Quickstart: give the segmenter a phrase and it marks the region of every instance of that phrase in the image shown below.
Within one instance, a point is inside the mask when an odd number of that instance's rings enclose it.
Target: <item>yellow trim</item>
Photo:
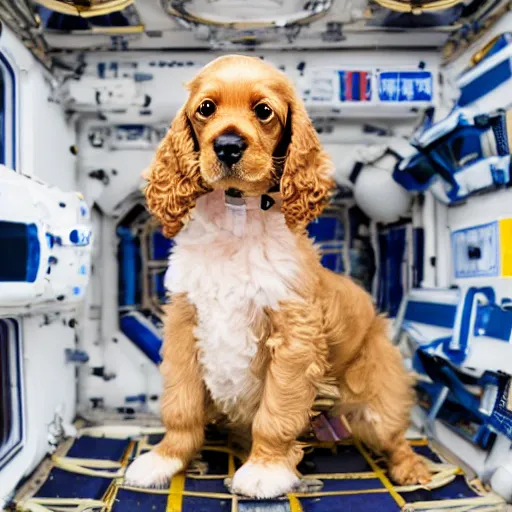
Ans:
[[[134,0],[111,0],[109,3],[91,7],[92,8],[80,8],[80,15],[85,18],[108,14],[120,11],[125,9],[134,3]]]
[[[98,34],[111,34],[115,35],[120,34],[136,34],[144,32],[146,26],[142,25],[129,26],[123,27],[92,27],[90,31],[83,31],[87,33]]]
[[[290,512],[303,512],[303,510],[300,502],[295,494],[289,494],[288,496],[289,502]]]
[[[402,508],[404,507],[406,503],[404,499],[398,494],[393,486],[380,467],[376,464],[360,442],[354,439],[354,443],[356,447],[368,463],[379,479],[384,486],[389,492],[398,505]]]
[[[232,444],[231,437],[229,437],[228,440],[228,448],[230,452],[228,456],[228,476],[232,478],[235,472],[235,466],[234,453],[232,450]]]
[[[477,64],[485,57],[492,47],[496,42],[502,35],[503,34],[498,34],[489,41],[486,45],[475,53],[471,58],[471,65],[474,66]]]
[[[76,7],[70,5],[63,2],[59,2],[56,0],[34,0],[39,4],[47,8],[59,13],[69,15],[76,16],[80,15]]]
[[[130,461],[130,458],[134,451],[134,449],[136,442],[131,440],[123,455],[121,459],[121,465],[122,467],[126,467]]]
[[[105,511],[101,512],[110,512],[114,505],[117,495],[119,488],[117,480],[113,480],[107,489],[102,499],[105,503]]]
[[[413,440],[408,440],[408,443],[412,446],[428,446],[428,440],[426,439],[415,439]]]
[[[500,239],[501,268],[501,276],[506,277],[512,277],[512,218],[507,219],[502,219],[499,221]]]
[[[53,11],[63,14],[74,16],[79,16],[85,18],[108,14],[122,10],[133,4],[135,0],[112,0],[106,3],[90,6],[92,7],[76,6],[70,5],[57,0],[34,0],[39,4]]]
[[[185,473],[179,473],[172,478],[167,505],[166,512],[181,512],[182,508],[183,495],[184,491],[185,483]]]

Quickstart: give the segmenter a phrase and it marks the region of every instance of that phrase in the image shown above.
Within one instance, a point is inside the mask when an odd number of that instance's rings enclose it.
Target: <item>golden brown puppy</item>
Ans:
[[[138,458],[127,471],[127,483],[143,486],[163,486],[177,472],[183,470],[203,444],[207,408],[212,404],[234,424],[252,430],[252,448],[248,460],[233,476],[232,491],[249,496],[268,499],[292,491],[299,481],[296,467],[303,455],[296,438],[309,426],[309,414],[318,389],[328,380],[337,380],[344,410],[355,435],[387,457],[391,477],[400,484],[425,483],[430,479],[429,471],[404,439],[414,394],[399,353],[388,340],[386,321],[375,313],[370,296],[347,278],[336,275],[322,267],[316,250],[306,235],[305,226],[323,211],[331,185],[332,164],[320,144],[303,104],[286,76],[258,58],[231,55],[211,62],[189,85],[189,97],[160,146],[150,170],[146,196],[150,211],[161,221],[165,234],[176,239],[165,282],[172,296],[167,311],[162,367],[165,385],[162,401],[162,417],[168,433],[154,450]]]

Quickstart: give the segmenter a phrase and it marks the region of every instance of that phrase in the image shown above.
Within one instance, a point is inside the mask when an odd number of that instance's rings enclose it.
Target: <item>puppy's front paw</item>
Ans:
[[[156,488],[160,488],[168,486],[171,479],[174,475],[183,469],[184,465],[180,459],[172,457],[164,457],[153,451],[150,451],[138,457],[128,468],[125,475],[125,484],[133,487]]]
[[[432,475],[425,463],[420,457],[415,454],[412,454],[405,458],[397,464],[390,465],[389,471],[392,480],[400,485],[426,484],[431,481]]]
[[[231,492],[237,494],[253,498],[264,499],[275,498],[286,494],[292,491],[299,486],[300,480],[295,473],[285,466],[280,464],[261,464],[246,462],[235,474],[231,482]]]

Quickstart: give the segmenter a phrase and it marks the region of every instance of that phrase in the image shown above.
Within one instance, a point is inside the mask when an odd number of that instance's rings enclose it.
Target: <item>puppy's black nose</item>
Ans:
[[[243,152],[247,146],[243,138],[236,134],[232,133],[229,133],[218,136],[214,141],[213,146],[219,160],[230,166],[236,163],[241,159]]]

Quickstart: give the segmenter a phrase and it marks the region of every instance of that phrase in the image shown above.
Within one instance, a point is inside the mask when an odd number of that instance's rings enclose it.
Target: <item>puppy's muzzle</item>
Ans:
[[[213,147],[218,159],[226,165],[230,167],[239,162],[247,145],[243,138],[237,134],[233,133],[227,133],[219,136],[213,141]]]

